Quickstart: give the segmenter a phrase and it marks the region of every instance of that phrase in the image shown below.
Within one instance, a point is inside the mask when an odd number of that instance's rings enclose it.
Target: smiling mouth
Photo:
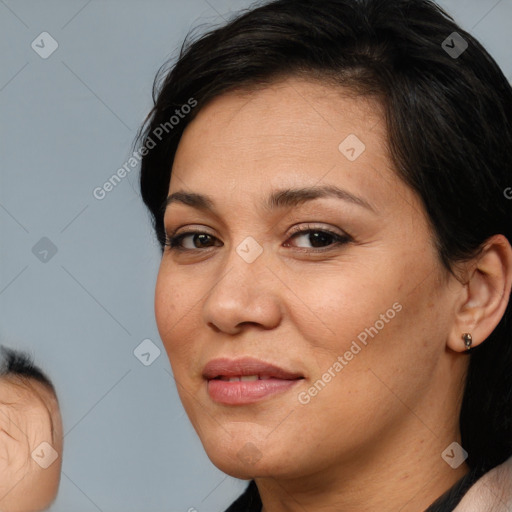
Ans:
[[[250,404],[281,395],[295,387],[299,381],[304,380],[304,376],[292,370],[288,370],[274,364],[251,357],[243,357],[238,359],[220,358],[209,361],[203,369],[202,375],[206,382],[206,391],[212,401],[222,405],[238,406]]]
[[[209,361],[205,366],[202,373],[203,378],[207,380],[228,380],[232,378],[239,380],[246,377],[250,380],[266,380],[270,379],[293,380],[304,377],[299,373],[285,369],[273,364],[257,359],[250,357],[244,357],[236,359],[220,358]]]
[[[247,405],[262,401],[273,397],[282,396],[296,386],[304,378],[290,379],[284,379],[269,377],[261,379],[256,375],[250,376],[242,376],[220,377],[208,380],[206,384],[207,388],[207,393],[212,401],[222,405],[237,406]]]
[[[226,382],[251,382],[261,380],[298,380],[303,378],[299,377],[294,379],[283,379],[275,377],[270,376],[258,375],[251,375],[229,376],[225,376],[221,375],[209,380],[220,380]]]

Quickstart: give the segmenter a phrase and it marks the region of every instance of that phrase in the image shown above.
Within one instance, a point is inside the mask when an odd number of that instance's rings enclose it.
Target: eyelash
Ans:
[[[354,239],[347,234],[342,235],[324,228],[312,227],[308,225],[306,228],[298,228],[292,232],[289,238],[295,238],[299,236],[314,233],[319,233],[326,234],[333,238],[334,242],[327,247],[310,249],[301,247],[297,247],[298,250],[309,252],[324,252],[340,246],[350,242]],[[166,235],[164,243],[169,249],[182,252],[190,252],[208,249],[212,247],[189,249],[185,248],[180,245],[183,239],[192,235],[198,235],[205,234],[213,239],[217,238],[207,232],[199,231],[188,231],[175,236],[171,235]]]

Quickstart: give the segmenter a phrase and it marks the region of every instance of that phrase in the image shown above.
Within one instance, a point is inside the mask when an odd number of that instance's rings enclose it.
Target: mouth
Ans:
[[[225,375],[221,375],[209,380],[221,380],[227,382],[235,382],[239,381],[246,382],[261,380],[268,380],[274,378],[270,376],[254,375],[247,375],[233,376],[229,377]]]
[[[260,360],[247,357],[233,360],[224,358],[210,361],[205,367],[202,374],[207,383],[207,390],[210,397],[215,402],[226,405],[241,405],[253,403],[276,394],[289,390],[299,382],[304,379],[303,375],[297,372],[288,370]]]
[[[230,381],[231,379],[248,381],[273,379],[292,380],[303,378],[303,375],[297,372],[284,369],[276,365],[253,358],[247,357],[235,359],[220,358],[209,361],[205,366],[202,374],[204,379],[211,380],[217,380]]]

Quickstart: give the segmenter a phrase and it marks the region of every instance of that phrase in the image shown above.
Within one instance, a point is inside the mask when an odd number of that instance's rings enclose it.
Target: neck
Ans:
[[[370,510],[378,510],[382,512],[395,512],[400,509],[409,512],[422,512],[469,471],[466,463],[454,470],[441,458],[441,454],[453,441],[454,437],[449,435],[437,437],[423,425],[422,431],[423,436],[410,444],[400,440],[400,433],[395,432],[387,441],[380,440],[381,451],[366,454],[359,452],[355,461],[347,460],[335,467],[324,468],[320,471],[296,478],[268,478],[264,477],[255,479],[263,505],[262,512],[292,512],[308,510],[321,510],[325,512],[366,512]]]

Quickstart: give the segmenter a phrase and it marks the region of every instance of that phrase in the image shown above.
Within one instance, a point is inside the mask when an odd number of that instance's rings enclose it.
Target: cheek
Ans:
[[[172,337],[173,332],[180,328],[178,320],[182,317],[186,311],[186,294],[179,293],[180,288],[175,278],[171,278],[165,270],[162,263],[157,279],[155,291],[155,316],[160,335],[163,342],[167,347],[167,340]]]
[[[199,326],[197,317],[199,309],[198,301],[201,295],[196,289],[193,281],[180,282],[178,272],[170,276],[168,271],[161,267],[157,280],[155,291],[155,317],[160,336],[165,348],[175,375],[179,375],[187,360],[192,357],[193,344],[189,341],[195,338],[193,331]]]
[[[338,268],[331,276],[301,281],[302,291],[301,299],[309,308],[297,304],[297,308],[289,307],[289,314],[293,316],[292,322],[299,327],[301,336],[307,344],[311,355],[312,381],[320,380],[338,383],[328,387],[338,388],[337,393],[359,396],[358,403],[370,402],[380,388],[378,395],[386,395],[385,386],[379,381],[379,377],[393,389],[401,389],[407,395],[413,395],[425,380],[442,352],[443,335],[447,329],[448,307],[443,304],[443,297],[437,279],[438,274],[433,260],[404,255],[401,265],[386,265],[386,258],[376,260],[372,266],[347,265],[346,271]],[[333,378],[332,374],[341,375],[345,377]],[[330,393],[322,393],[326,400]],[[418,384],[410,387],[410,381]],[[410,276],[419,276],[416,280]]]
[[[325,297],[323,303],[328,309],[324,319],[330,318],[334,335],[321,336],[320,331],[303,323],[303,332],[311,340],[311,375],[295,402],[296,418],[299,424],[308,425],[308,431],[301,434],[315,439],[329,436],[337,446],[328,448],[342,452],[365,446],[369,440],[377,438],[385,430],[400,422],[409,409],[403,404],[416,404],[427,388],[437,359],[442,352],[434,343],[429,343],[429,325],[433,318],[424,319],[424,311],[428,295],[433,291],[431,283],[426,283],[426,287],[411,294],[405,282],[394,281],[395,285],[368,290],[367,300],[363,291],[359,294],[347,294],[329,302]]]
[[[359,334],[363,333],[360,338],[364,341],[365,329],[372,329],[377,321],[378,331],[386,331],[388,324],[392,322],[397,315],[398,306],[393,307],[400,297],[400,283],[395,276],[385,272],[377,264],[371,268],[350,262],[306,278],[291,275],[287,283],[293,290],[296,297],[289,297],[287,313],[311,347],[327,351],[332,354],[343,354],[357,338]],[[384,314],[384,321],[380,318]]]

